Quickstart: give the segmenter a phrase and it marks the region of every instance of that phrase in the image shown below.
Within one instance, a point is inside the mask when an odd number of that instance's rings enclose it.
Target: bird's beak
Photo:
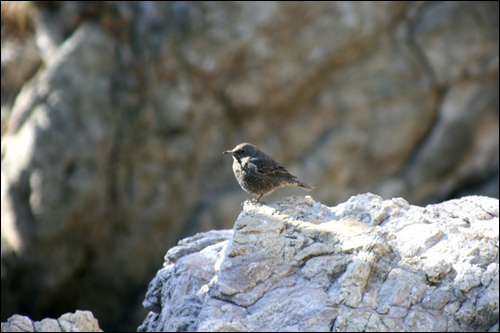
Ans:
[[[223,154],[233,154],[233,151],[231,150],[227,150],[229,151],[224,151]]]

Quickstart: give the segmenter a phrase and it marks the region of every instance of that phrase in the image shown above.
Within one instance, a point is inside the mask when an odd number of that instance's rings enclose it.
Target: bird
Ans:
[[[309,191],[315,188],[296,179],[297,177],[290,174],[285,168],[275,161],[269,156],[260,150],[255,145],[248,143],[241,143],[231,150],[224,151],[223,154],[231,154],[233,158],[232,168],[235,176],[239,184],[243,190],[250,194],[260,203],[260,198],[271,193],[276,189],[285,186],[296,186]]]

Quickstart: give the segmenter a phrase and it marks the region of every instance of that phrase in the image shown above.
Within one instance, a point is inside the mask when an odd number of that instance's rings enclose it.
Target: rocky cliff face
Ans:
[[[2,2],[2,120],[1,181],[2,261],[1,320],[19,312],[35,318],[52,317],[80,308],[93,310],[104,330],[129,330],[137,327],[144,314],[129,315],[140,308],[144,288],[159,264],[161,255],[181,238],[203,231],[230,228],[248,195],[241,190],[232,176],[231,163],[220,154],[241,142],[254,143],[302,180],[316,187],[313,198],[332,207],[358,193],[373,192],[385,198],[403,197],[413,204],[425,204],[462,196],[461,191],[497,196],[499,155],[498,74],[498,2],[182,2],[31,2],[31,23],[22,39],[5,40],[5,7],[18,2]],[[265,200],[272,202],[284,196],[303,193],[290,189],[281,189]]]
[[[410,331],[477,331],[498,330],[499,306],[499,260],[498,256],[499,200],[483,197],[467,197],[425,207],[411,206],[402,197],[384,201],[376,195],[366,194],[354,197],[336,207],[327,207],[308,197],[289,197],[270,205],[256,205],[247,201],[233,229],[203,233],[183,240],[166,254],[164,266],[150,284],[143,306],[151,311],[139,330],[144,331]]]

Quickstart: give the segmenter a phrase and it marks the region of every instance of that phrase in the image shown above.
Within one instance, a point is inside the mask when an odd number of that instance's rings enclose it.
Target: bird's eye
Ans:
[[[246,150],[242,149],[240,151],[241,154],[245,153],[245,151]]]

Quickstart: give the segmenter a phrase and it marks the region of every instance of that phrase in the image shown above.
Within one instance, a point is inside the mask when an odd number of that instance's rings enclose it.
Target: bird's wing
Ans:
[[[251,161],[257,168],[257,171],[261,173],[278,177],[286,177],[297,178],[292,175],[282,166],[270,158],[265,158],[259,157],[257,158],[252,158]]]

